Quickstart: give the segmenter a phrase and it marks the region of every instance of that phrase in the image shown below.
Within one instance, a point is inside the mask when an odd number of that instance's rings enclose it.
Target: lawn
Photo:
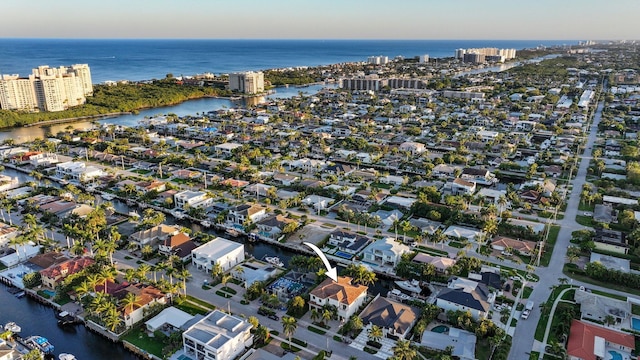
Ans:
[[[549,230],[549,233],[547,241],[545,245],[546,249],[542,255],[540,261],[540,266],[548,266],[549,264],[560,229],[560,226],[556,225],[552,225]]]
[[[592,217],[588,216],[581,215],[577,215],[576,218],[576,222],[580,224],[581,225],[589,227],[594,227],[595,223],[593,221]]]
[[[449,241],[448,245],[452,247],[459,248],[464,248],[465,246],[466,245],[460,242],[454,241]]]
[[[595,207],[595,204],[588,204],[581,201],[579,204],[578,210],[580,211],[584,211],[593,212]]]
[[[175,303],[174,302],[173,306],[183,311],[192,315],[198,315],[196,314],[204,315],[206,314],[210,311],[199,306],[189,302],[184,302],[179,304]]]
[[[416,246],[416,250],[422,252],[433,255],[438,256],[443,256],[447,257],[448,256],[448,252],[446,251],[433,248],[420,245]]]
[[[143,326],[132,330],[125,336],[121,339],[128,342],[147,352],[159,357],[162,358],[162,350],[165,345],[154,338],[147,335],[145,331]]]
[[[197,304],[204,308],[212,310],[215,310],[216,308],[215,306],[205,301],[194,297],[189,295],[186,297],[189,301]]]
[[[538,323],[536,329],[534,336],[535,340],[542,341],[548,320],[549,314],[548,312],[542,312]],[[561,291],[570,286],[566,285],[561,285],[554,288],[546,302],[552,304]]]

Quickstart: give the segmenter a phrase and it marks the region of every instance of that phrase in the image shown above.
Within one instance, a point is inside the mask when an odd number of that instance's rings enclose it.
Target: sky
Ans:
[[[640,28],[637,19],[640,9],[640,0],[380,0],[2,0],[0,28],[0,37],[11,38],[196,38],[219,39],[485,39],[586,40],[629,40],[640,39]]]

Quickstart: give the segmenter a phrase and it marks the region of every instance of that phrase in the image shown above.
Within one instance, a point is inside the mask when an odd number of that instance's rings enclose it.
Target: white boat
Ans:
[[[76,360],[76,357],[74,355],[66,353],[61,353],[58,357],[59,360]]]
[[[284,263],[276,256],[272,256],[274,257],[265,257],[264,259],[267,263],[280,267],[284,267]]]
[[[202,222],[201,220],[201,225],[207,228],[209,228],[211,226],[211,222],[210,222],[207,220],[203,220]]]
[[[100,195],[103,200],[110,201],[114,199],[115,197],[115,195],[108,193],[103,192],[101,195]]]
[[[130,211],[128,214],[129,217],[136,218],[136,219],[142,217],[135,211]]]
[[[182,219],[186,217],[186,215],[183,211],[179,210],[173,210],[169,212],[171,213],[170,214],[177,219]]]
[[[21,327],[14,322],[9,322],[3,326],[5,331],[10,331],[15,334],[21,332]]]
[[[395,284],[400,288],[410,292],[419,294],[423,291],[418,280],[412,279],[414,280],[395,281]]]
[[[413,299],[412,297],[404,293],[403,293],[398,289],[392,289],[392,290],[388,292],[387,297],[403,301],[408,301]]]
[[[54,346],[49,342],[47,338],[40,336],[32,336],[26,339],[26,341],[27,346],[28,346],[32,349],[37,349],[46,354],[51,354],[54,350]]]

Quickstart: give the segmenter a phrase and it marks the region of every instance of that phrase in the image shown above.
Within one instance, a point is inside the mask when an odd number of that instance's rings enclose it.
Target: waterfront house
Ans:
[[[184,331],[182,335],[184,356],[189,359],[208,360],[232,360],[236,358],[248,348],[253,345],[253,337],[250,332],[252,325],[245,319],[224,313],[218,310],[214,310]]]
[[[433,265],[435,269],[438,274],[445,274],[448,268],[456,264],[456,259],[446,258],[448,257],[434,256],[420,252],[412,259],[412,262],[419,264],[429,264]]]
[[[363,260],[369,262],[382,266],[387,266],[395,268],[401,258],[401,255],[410,251],[408,246],[396,241],[392,238],[383,238],[385,239],[380,239],[368,245],[362,252]]]
[[[40,271],[42,282],[43,285],[51,289],[55,289],[59,282],[68,276],[77,273],[95,262],[93,259],[86,257],[82,257],[78,258],[74,258],[52,266]]]
[[[244,225],[248,221],[253,223],[257,222],[266,216],[266,208],[258,204],[241,204],[227,209],[227,221],[232,224]]]
[[[413,326],[420,317],[421,311],[419,308],[388,299],[378,294],[359,315],[364,325],[375,325],[381,328],[384,334],[394,336],[404,340]]]
[[[316,309],[320,310],[324,305],[334,305],[337,309],[337,314],[340,321],[349,319],[365,301],[367,294],[368,287],[363,285],[353,285],[351,277],[338,277],[337,283],[328,278],[310,292],[310,298],[309,303],[310,309]]]
[[[491,293],[486,285],[472,280],[456,277],[452,277],[448,282],[448,286],[439,293],[436,298],[436,305],[446,311],[469,311],[474,319],[478,320],[486,317],[491,306],[495,299],[495,294]]]
[[[218,237],[196,248],[191,251],[192,257],[192,263],[196,268],[210,272],[215,264],[218,264],[223,271],[227,271],[245,260],[244,245],[230,240]]]
[[[281,215],[277,215],[273,216],[270,216],[261,220],[256,223],[257,227],[257,231],[259,235],[266,238],[275,240],[280,238],[281,235],[288,226],[291,227],[297,228],[298,224],[295,220],[287,218]]]
[[[186,324],[194,318],[194,315],[189,314],[175,307],[171,306],[161,311],[160,313],[145,322],[147,333],[152,334],[156,331],[161,331],[167,335],[179,330]]]
[[[150,181],[142,181],[135,184],[137,192],[138,191],[144,193],[146,193],[150,191],[155,191],[159,193],[165,191],[166,189],[166,183],[161,181],[156,180],[152,180]]]
[[[175,226],[161,224],[148,229],[139,231],[130,235],[129,238],[129,242],[134,245],[138,248],[142,248],[143,246],[148,245],[154,246],[156,242],[163,242],[173,236],[180,232],[179,228]]]
[[[355,254],[362,250],[370,241],[370,238],[350,231],[340,230],[335,230],[329,234],[328,244],[337,247],[338,250],[352,254]]]
[[[213,199],[208,196],[206,192],[202,191],[182,190],[184,191],[177,192],[174,196],[174,200],[175,208],[179,209],[186,210],[190,208],[205,208],[211,205]]]
[[[94,166],[88,166],[83,162],[67,161],[69,162],[59,163],[56,166],[56,177],[62,179],[66,178],[80,182],[86,182],[98,177],[104,176],[105,174],[102,170]]]
[[[150,285],[145,285],[141,283],[136,284],[131,284],[114,292],[113,296],[120,300],[124,299],[129,292],[135,295],[136,302],[131,305],[121,305],[119,309],[125,325],[128,329],[133,326],[138,322],[141,321],[144,317],[148,308],[155,304],[167,304],[167,295],[160,290]]]
[[[0,222],[0,250],[6,248],[9,241],[14,238],[19,234],[17,227],[14,227],[9,225],[5,223]]]

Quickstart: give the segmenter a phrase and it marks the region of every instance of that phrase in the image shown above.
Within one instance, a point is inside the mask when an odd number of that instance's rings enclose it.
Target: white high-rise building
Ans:
[[[90,70],[87,64],[78,64],[67,67],[51,68],[47,66],[40,66],[32,70],[32,74],[25,78],[21,78],[17,75],[0,75],[0,108],[7,110],[38,111],[60,111],[86,103],[86,96],[91,96],[93,92]]]
[[[428,63],[429,61],[429,55],[427,54],[423,54],[425,55],[420,55],[419,58],[419,63]]]
[[[261,72],[256,72],[251,71],[247,72],[233,73],[229,75],[229,89],[233,91],[237,91],[246,94],[256,94],[264,92],[264,74]]]
[[[388,63],[389,62],[389,58],[386,56],[378,55],[380,56],[372,56],[368,57],[367,61],[369,64],[380,65],[384,65]]]

